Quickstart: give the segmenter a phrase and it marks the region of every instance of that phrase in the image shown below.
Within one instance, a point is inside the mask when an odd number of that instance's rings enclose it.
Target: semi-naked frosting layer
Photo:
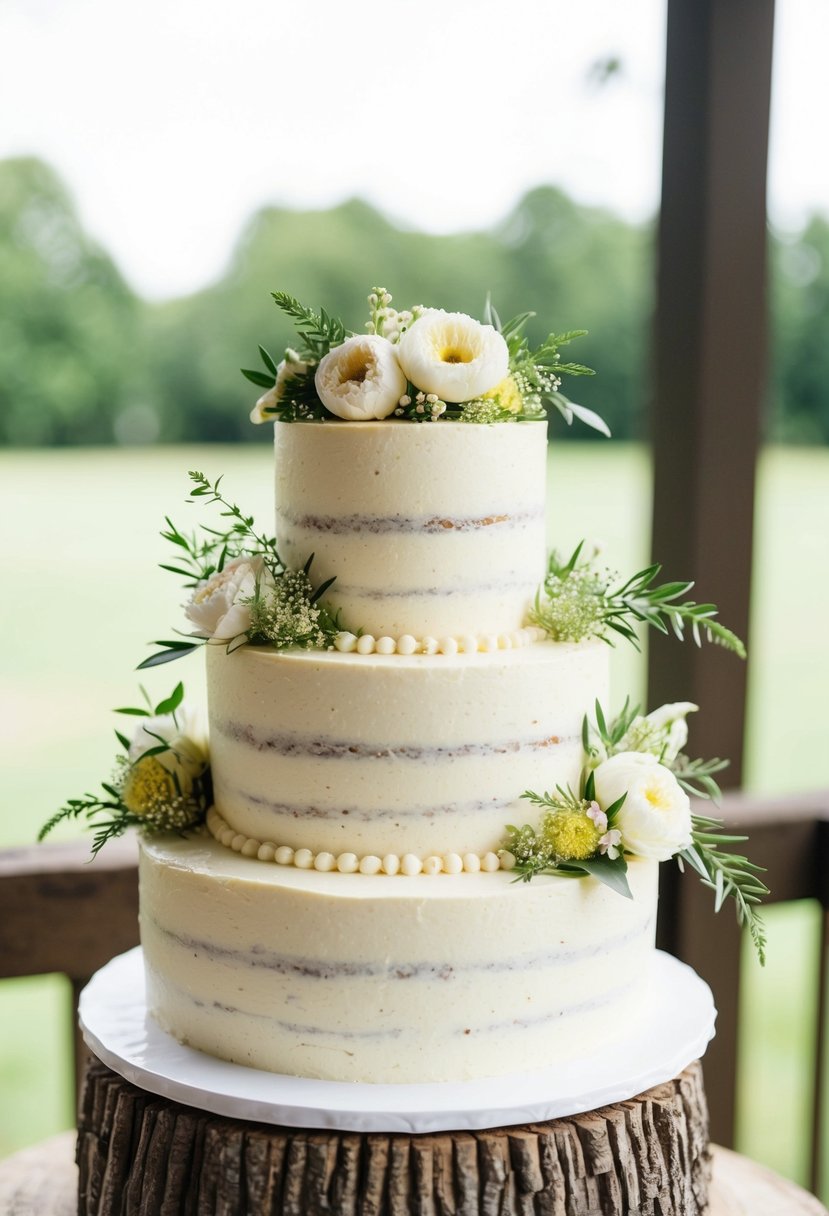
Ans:
[[[380,637],[506,633],[522,627],[545,568],[545,501],[546,425],[542,422],[484,425],[438,422],[276,423],[276,533],[282,558],[291,568],[301,568],[312,553],[314,583],[337,576],[325,599],[341,612],[342,627]]]
[[[178,1038],[205,1052],[246,1065],[295,1075],[366,1082],[442,1081],[526,1071],[590,1053],[593,1042],[605,1042],[638,1016],[649,996],[643,978],[653,945],[657,886],[657,863],[631,858],[628,874],[634,898],[628,901],[591,879],[537,878],[530,884],[515,883],[504,873],[395,879],[274,868],[229,852],[204,834],[186,839],[156,837],[141,843],[141,933],[146,963],[149,1005],[158,1021]]]
[[[385,854],[485,853],[500,846],[507,823],[526,822],[529,806],[519,798],[525,790],[548,791],[559,785],[577,787],[582,760],[581,730],[584,713],[592,713],[597,699],[607,705],[608,649],[601,641],[573,644],[544,642],[518,650],[472,655],[362,655],[243,647],[228,655],[224,646],[207,646],[211,757],[215,805],[231,829],[260,841],[330,853]]]

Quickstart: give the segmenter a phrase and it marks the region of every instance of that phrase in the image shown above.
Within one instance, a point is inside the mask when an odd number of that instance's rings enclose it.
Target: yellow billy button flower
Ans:
[[[173,776],[155,756],[145,756],[129,767],[122,789],[122,801],[131,813],[140,818],[152,818],[153,811],[159,807],[168,805],[178,798]]]
[[[483,394],[484,399],[497,399],[501,408],[515,414],[521,413],[524,404],[523,398],[516,382],[512,376],[507,376],[493,388]]]
[[[598,851],[602,833],[592,818],[583,810],[561,808],[548,813],[543,819],[540,835],[543,841],[560,860],[577,861],[592,858]]]

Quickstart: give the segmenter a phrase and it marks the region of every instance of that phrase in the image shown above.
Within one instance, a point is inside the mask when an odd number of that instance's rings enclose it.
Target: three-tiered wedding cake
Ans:
[[[658,863],[642,856],[628,862],[629,901],[591,877],[516,882],[503,846],[505,825],[525,820],[524,790],[577,787],[583,763],[582,721],[608,693],[608,648],[602,641],[550,642],[524,624],[544,572],[546,428],[540,421],[509,425],[422,424],[390,421],[276,423],[277,532],[282,559],[297,567],[312,553],[319,578],[337,577],[328,595],[345,620],[362,622],[365,633],[329,651],[207,646],[211,763],[215,802],[204,838],[144,840],[141,863],[141,932],[152,1013],[174,1035],[211,1054],[278,1072],[359,1081],[440,1081],[530,1070],[546,1060],[562,1061],[632,1024],[648,998],[644,977],[654,942]]]

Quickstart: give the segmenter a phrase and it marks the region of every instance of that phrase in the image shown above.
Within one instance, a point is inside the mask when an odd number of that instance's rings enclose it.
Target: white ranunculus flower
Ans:
[[[296,352],[288,350],[285,358],[277,366],[277,372],[274,386],[259,397],[250,414],[251,422],[258,424],[275,420],[275,414],[266,412],[267,407],[273,408],[285,397],[287,386],[291,380],[306,373],[309,369],[309,364],[301,360]]]
[[[185,609],[186,616],[196,625],[201,635],[218,640],[231,640],[250,629],[251,621],[249,605],[244,602],[254,595],[257,583],[270,582],[270,576],[261,557],[249,558],[239,557],[226,564],[222,571],[215,573],[207,580],[198,585]]]
[[[436,394],[441,400],[454,403],[472,400],[487,393],[507,377],[509,369],[509,352],[504,338],[491,325],[483,325],[463,313],[447,313],[441,310],[426,310],[403,334],[397,346],[400,364],[409,380],[424,392]]]
[[[176,712],[175,718],[171,715],[144,717],[136,728],[129,750],[129,759],[134,764],[151,749],[167,742],[169,749],[150,758],[155,760],[169,773],[177,778],[179,791],[186,796],[191,792],[193,783],[206,769],[208,762],[208,748],[203,722],[186,707],[180,707]]]
[[[646,715],[635,717],[618,747],[623,751],[633,751],[648,752],[667,762],[673,761],[684,748],[688,737],[687,714],[698,710],[698,705],[686,702],[666,704]]]
[[[396,348],[385,338],[371,334],[354,336],[330,351],[320,362],[315,375],[315,386],[320,399],[330,412],[344,420],[364,421],[384,418],[393,412],[407,387],[406,378],[398,362]]]
[[[622,752],[605,761],[594,771],[595,797],[602,809],[606,810],[625,794],[625,800],[614,820],[614,827],[621,830],[623,847],[635,855],[665,861],[691,844],[691,823],[690,800],[672,772],[649,753],[635,752]]]

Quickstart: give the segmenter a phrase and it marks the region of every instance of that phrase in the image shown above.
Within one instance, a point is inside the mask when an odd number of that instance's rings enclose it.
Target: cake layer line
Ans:
[[[311,1024],[290,1022],[273,1016],[215,1000],[210,1002],[199,999],[190,992],[166,979],[167,987],[175,990],[182,999],[191,1001],[198,1009],[212,1009],[235,1016],[246,1017],[277,1026],[282,1030],[303,1035],[324,1037],[329,1039],[360,1040],[404,1039],[412,1033],[408,1026],[386,1027],[372,1031],[360,1030],[336,1030]],[[446,1028],[449,1037],[492,1034],[499,1034],[507,1030],[514,1032],[517,1027],[537,1027],[562,1018],[571,1018],[596,1011],[629,995],[639,981],[633,977],[597,998],[558,1006],[535,1016],[514,1018],[505,1021],[470,1025],[468,1016],[454,1028]]]
[[[423,819],[472,814],[479,811],[507,811],[514,806],[515,799],[494,798],[434,805],[424,805],[378,808],[367,808],[355,805],[347,806],[333,805],[329,807],[307,804],[288,804],[253,794],[240,787],[225,791],[259,809],[272,812],[276,815],[289,816],[295,819],[339,820],[343,818],[371,823],[379,819],[397,819],[401,818]]]
[[[318,980],[385,978],[390,981],[423,980],[448,980],[468,974],[506,974],[577,963],[619,949],[651,933],[655,918],[650,914],[637,925],[623,933],[604,937],[599,941],[577,948],[539,952],[523,956],[496,958],[483,962],[471,962],[461,966],[438,961],[392,964],[385,960],[375,963],[348,961],[305,960],[262,948],[239,950],[178,933],[150,918],[148,920],[158,932],[178,946],[189,951],[199,951],[202,955],[248,968]],[[573,881],[568,879],[554,878],[549,881]]]
[[[486,743],[465,743],[452,746],[424,746],[384,743],[356,743],[343,740],[319,738],[291,733],[265,735],[250,726],[213,717],[211,721],[211,730],[220,733],[233,742],[242,743],[259,751],[273,752],[286,756],[310,756],[321,759],[348,759],[363,760],[369,758],[422,761],[450,760],[462,757],[504,755],[539,750],[576,742],[579,737],[553,735],[533,739]]]
[[[440,533],[448,531],[470,531],[493,526],[518,529],[545,517],[542,509],[495,513],[480,517],[453,517],[427,516],[423,517],[383,516],[357,513],[345,516],[297,514],[281,506],[280,515],[296,527],[337,534],[360,533]]]

